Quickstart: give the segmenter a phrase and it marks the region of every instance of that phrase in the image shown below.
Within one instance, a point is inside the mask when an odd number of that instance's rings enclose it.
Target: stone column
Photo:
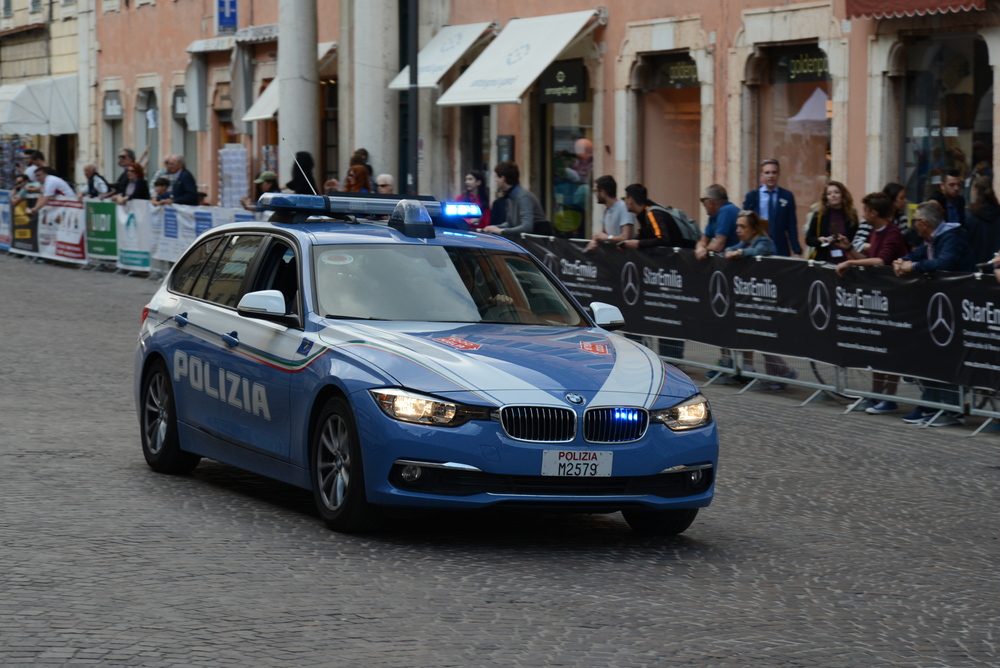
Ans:
[[[310,153],[318,165],[320,120],[318,68],[318,45],[316,21],[317,13],[317,0],[279,0],[279,32],[277,74],[280,96],[278,116],[279,140],[279,183],[285,183],[291,179],[294,153],[305,151]],[[317,190],[322,191],[322,183],[317,183]],[[311,177],[317,178],[315,170]]]

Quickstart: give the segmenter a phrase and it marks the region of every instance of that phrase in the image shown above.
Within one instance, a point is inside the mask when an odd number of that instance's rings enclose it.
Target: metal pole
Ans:
[[[418,75],[418,0],[408,0],[408,53],[409,75],[408,104],[408,150],[407,163],[408,167],[407,194],[416,195],[418,191],[418,116],[419,103],[417,83]]]

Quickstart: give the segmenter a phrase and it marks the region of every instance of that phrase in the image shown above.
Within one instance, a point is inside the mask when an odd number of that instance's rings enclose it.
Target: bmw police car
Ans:
[[[154,471],[185,474],[206,457],[312,490],[321,517],[334,531],[357,532],[375,529],[383,515],[397,508],[479,508],[503,505],[593,513],[621,512],[635,530],[668,535],[683,532],[713,496],[719,441],[709,404],[687,377],[641,345],[608,331],[624,325],[618,308],[595,302],[584,310],[551,273],[522,248],[506,238],[469,232],[457,215],[479,215],[474,206],[395,197],[305,196],[267,193],[257,206],[272,212],[269,223],[237,223],[205,232],[181,258],[143,312],[135,365],[135,391],[144,457]]]

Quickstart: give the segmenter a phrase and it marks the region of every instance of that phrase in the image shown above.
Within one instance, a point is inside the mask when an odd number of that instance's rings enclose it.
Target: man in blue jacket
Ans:
[[[945,222],[945,212],[937,201],[928,201],[919,205],[914,213],[913,223],[923,243],[907,255],[892,262],[895,274],[901,276],[915,271],[927,273],[935,271],[964,272],[975,272],[972,250],[966,239],[965,231],[958,222]],[[946,411],[938,417],[937,410],[917,407],[914,411],[902,418],[906,423],[917,424],[927,423],[933,427],[965,424],[961,412]],[[956,404],[959,396],[959,386],[928,380],[923,383],[922,399],[929,402]]]
[[[186,169],[184,157],[180,155],[172,155],[165,159],[166,168],[173,176],[173,183],[170,193],[170,198],[161,201],[164,204],[199,205],[199,200],[196,183],[190,171]]]
[[[799,240],[795,199],[793,194],[788,190],[781,188],[777,185],[780,172],[780,165],[777,159],[766,159],[761,161],[761,187],[747,193],[742,209],[756,211],[760,217],[768,220],[769,234],[775,245],[777,256],[801,256],[802,250]]]
[[[914,271],[925,273],[936,271],[964,272],[975,272],[975,267],[971,248],[968,243],[964,229],[956,222],[945,222],[943,208],[935,201],[928,201],[919,205],[914,213],[913,224],[923,243],[907,255],[893,262],[893,268],[897,276],[908,274]]]

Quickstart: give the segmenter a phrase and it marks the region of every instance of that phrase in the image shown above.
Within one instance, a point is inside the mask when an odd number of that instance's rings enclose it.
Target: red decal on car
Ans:
[[[460,350],[477,350],[481,348],[481,344],[477,344],[457,337],[448,337],[444,338],[433,339],[436,341]]]
[[[580,342],[581,349],[585,351],[590,352],[595,354],[606,355],[608,354],[608,350],[606,345],[602,344],[593,343],[587,342]]]

